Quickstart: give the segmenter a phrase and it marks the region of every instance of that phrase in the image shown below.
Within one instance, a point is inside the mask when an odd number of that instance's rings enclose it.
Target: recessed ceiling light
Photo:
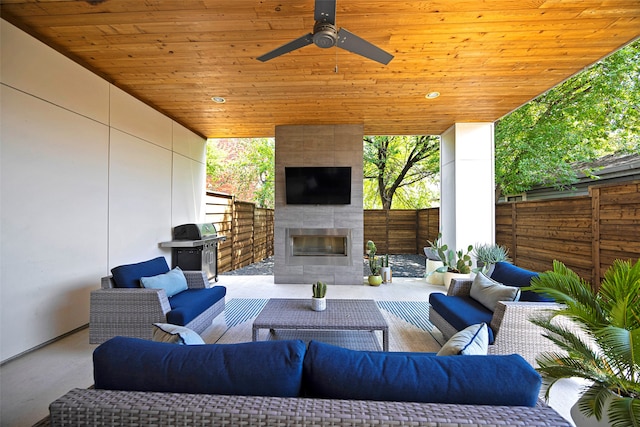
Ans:
[[[225,103],[226,101],[226,99],[222,97],[216,97],[218,96],[210,98],[215,102],[218,103]]]
[[[430,92],[425,95],[425,98],[430,99],[434,99],[440,96],[440,93],[436,91],[432,91],[434,92]]]

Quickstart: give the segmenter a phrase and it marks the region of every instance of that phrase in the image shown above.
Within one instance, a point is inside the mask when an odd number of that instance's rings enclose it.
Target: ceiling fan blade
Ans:
[[[269,60],[284,54],[306,46],[313,43],[313,35],[310,33],[277,48],[255,59],[265,62]]]
[[[325,21],[335,25],[336,11],[336,0],[315,0],[315,8],[314,17],[316,22],[321,22]]]
[[[338,40],[336,46],[362,56],[386,65],[392,60],[394,56],[390,54],[369,42],[342,28],[338,31]]]

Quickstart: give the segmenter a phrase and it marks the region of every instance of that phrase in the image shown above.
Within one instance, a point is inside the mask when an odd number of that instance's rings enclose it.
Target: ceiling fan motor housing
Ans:
[[[314,26],[313,41],[315,45],[321,48],[329,48],[335,46],[338,37],[337,34],[337,30],[336,26],[328,22],[316,22]]]

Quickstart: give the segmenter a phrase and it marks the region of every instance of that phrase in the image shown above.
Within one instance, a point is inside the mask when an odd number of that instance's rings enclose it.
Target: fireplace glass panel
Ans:
[[[333,256],[340,255],[347,256],[347,239],[343,236],[316,236],[310,235],[296,236],[292,236],[293,252],[293,256]]]

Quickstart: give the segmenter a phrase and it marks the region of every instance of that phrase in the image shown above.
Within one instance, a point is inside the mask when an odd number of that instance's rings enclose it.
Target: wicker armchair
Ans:
[[[158,289],[134,288],[116,288],[111,276],[101,278],[101,289],[90,292],[90,344],[99,344],[115,336],[125,336],[146,339],[152,339],[152,324],[157,322],[166,323],[167,319],[166,315],[171,309],[170,303],[164,290]],[[225,297],[218,301],[185,326],[201,334],[209,326],[216,316],[224,311],[225,305]],[[193,289],[200,289],[208,287],[209,283],[203,271],[184,271],[188,288]]]
[[[543,314],[545,310],[552,310],[560,308],[560,304],[549,302],[499,302],[496,307],[490,325],[494,333],[494,344],[489,346],[489,354],[519,354],[529,362],[532,366],[537,367],[536,358],[539,353],[550,351],[560,351],[560,349],[548,339],[543,336],[543,329],[531,323],[529,319]],[[430,306],[429,318],[431,322],[441,331],[446,341],[459,331],[452,326],[436,311]],[[472,280],[453,279],[446,295],[470,296]]]

